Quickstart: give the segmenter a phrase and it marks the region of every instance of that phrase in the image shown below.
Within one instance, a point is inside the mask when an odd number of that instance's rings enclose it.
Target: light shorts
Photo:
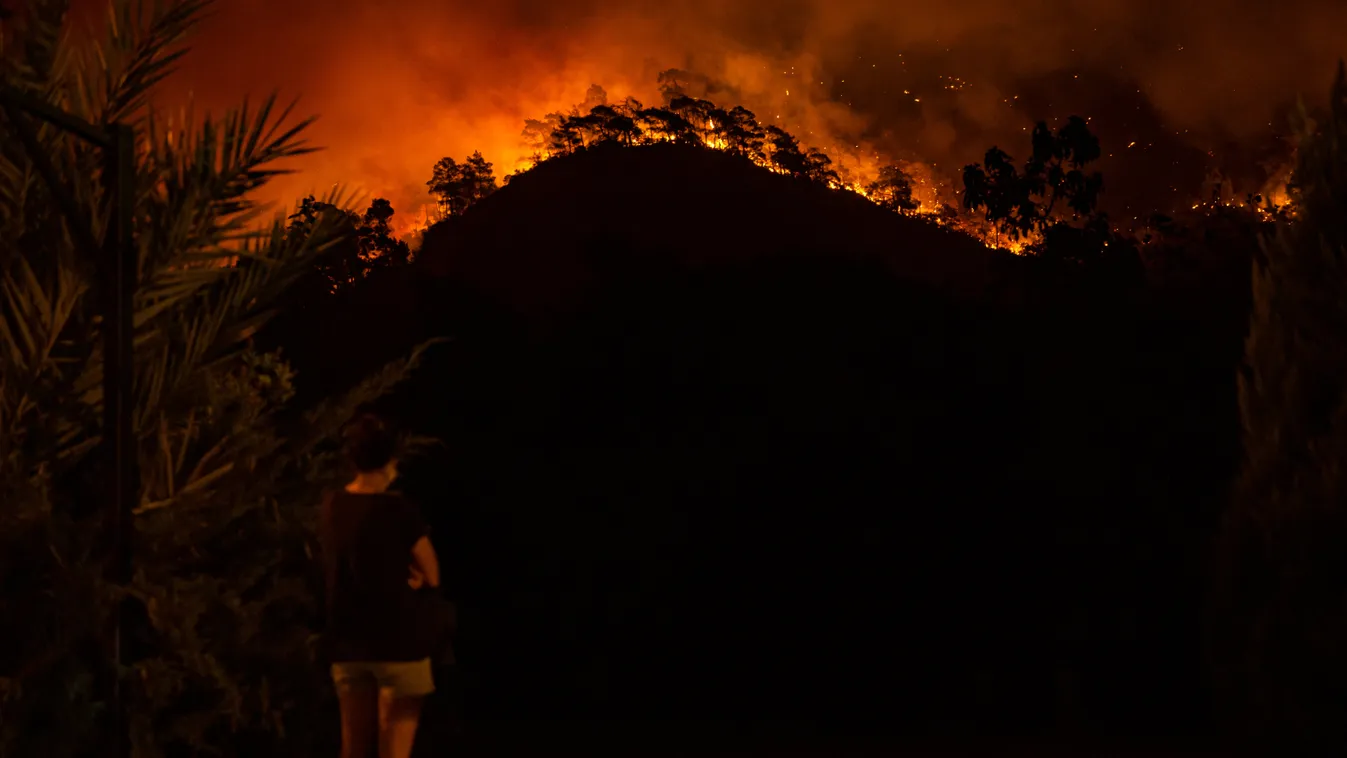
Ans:
[[[435,690],[430,658],[417,661],[401,662],[341,662],[332,664],[331,671],[334,684],[338,692],[367,688],[385,691],[392,697],[422,697],[432,694]]]

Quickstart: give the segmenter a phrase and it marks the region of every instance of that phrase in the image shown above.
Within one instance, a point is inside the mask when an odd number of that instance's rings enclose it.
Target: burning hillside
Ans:
[[[569,110],[526,121],[521,137],[527,152],[505,182],[546,161],[603,146],[630,147],[670,143],[727,153],[769,172],[819,184],[832,190],[854,193],[886,209],[965,233],[987,246],[1017,252],[1041,251],[1049,236],[1062,241],[1065,232],[1078,244],[1089,236],[1098,253],[1079,252],[1092,259],[1114,242],[1115,232],[1106,215],[1095,213],[1103,178],[1085,167],[1101,157],[1101,147],[1085,120],[1074,117],[1055,132],[1041,122],[1033,129],[1031,154],[1021,173],[1009,155],[994,148],[984,156],[986,165],[976,164],[964,168],[961,189],[954,190],[935,168],[916,161],[883,162],[878,155],[845,148],[818,148],[803,143],[778,123],[766,122],[745,106],[722,107],[704,97],[712,88],[704,77],[669,69],[658,76],[661,103],[649,108],[632,96],[612,103],[602,86],[590,86],[585,101]],[[477,152],[460,165],[452,158],[441,159],[427,185],[440,202],[433,212],[425,207],[406,232],[418,235],[432,219],[463,211],[497,187],[493,164]]]

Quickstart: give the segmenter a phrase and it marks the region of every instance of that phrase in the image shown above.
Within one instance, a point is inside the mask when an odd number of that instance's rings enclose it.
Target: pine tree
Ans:
[[[480,153],[476,152],[460,163],[449,157],[442,158],[432,169],[432,178],[426,183],[430,193],[438,198],[442,208],[453,215],[461,214],[474,204],[488,196],[498,188],[492,165]],[[579,121],[568,119],[563,124],[575,126]]]
[[[147,94],[181,55],[180,43],[206,10],[210,0],[114,1],[104,38],[78,44],[63,29],[66,1],[31,0],[6,29],[0,57],[4,83],[92,123],[127,122],[137,129],[134,238],[142,267],[135,303],[135,426],[143,487],[135,515],[135,577],[129,588],[106,583],[97,517],[102,493],[94,451],[101,435],[101,326],[96,307],[101,283],[30,156],[10,133],[17,123],[0,119],[0,124],[0,358],[0,640],[0,755],[65,756],[84,754],[102,740],[98,675],[119,673],[129,698],[135,755],[253,754],[240,737],[289,732],[286,754],[303,754],[303,720],[322,711],[323,678],[309,649],[317,598],[308,571],[315,489],[337,474],[330,442],[348,415],[402,378],[420,353],[390,366],[349,393],[302,411],[290,402],[298,378],[279,353],[254,351],[248,338],[271,317],[282,295],[350,232],[322,214],[304,235],[287,235],[283,218],[262,224],[252,193],[275,173],[274,162],[309,151],[300,137],[307,121],[290,125],[271,99],[212,119],[166,119],[147,108]],[[97,239],[103,237],[105,216],[99,152],[70,135],[30,120],[47,161]],[[129,595],[145,617],[127,641],[135,655],[128,671],[115,672],[103,652],[114,606]],[[321,201],[343,206],[336,194]]]
[[[1343,754],[1347,741],[1342,715],[1347,709],[1347,549],[1347,73],[1340,65],[1326,122],[1314,124],[1301,107],[1298,127],[1302,136],[1293,183],[1297,219],[1282,223],[1264,243],[1252,279],[1253,306],[1239,388],[1245,457],[1220,542],[1222,559],[1213,625],[1217,670],[1230,713],[1287,754]]]

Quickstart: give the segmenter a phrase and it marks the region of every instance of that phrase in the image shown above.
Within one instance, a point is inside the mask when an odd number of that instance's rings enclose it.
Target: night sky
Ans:
[[[1106,207],[1115,213],[1184,204],[1198,191],[1208,165],[1221,165],[1256,189],[1266,163],[1285,162],[1274,143],[1284,130],[1286,106],[1301,94],[1321,99],[1339,57],[1347,53],[1347,4],[1332,0],[1292,0],[1283,3],[1131,0],[1077,2],[974,0],[953,4],[884,0],[553,0],[474,1],[222,0],[195,40],[195,51],[158,99],[163,106],[181,104],[190,90],[199,109],[229,106],[246,94],[301,96],[300,112],[321,115],[311,138],[328,149],[295,165],[303,171],[268,190],[285,201],[337,183],[392,199],[401,210],[425,201],[424,182],[437,158],[480,150],[506,174],[525,153],[518,137],[523,120],[580,103],[589,84],[602,84],[614,99],[630,94],[653,103],[656,73],[674,67],[696,70],[718,83],[721,103],[738,101],[795,132],[807,144],[828,149],[838,162],[862,171],[894,156],[935,165],[950,176],[995,143],[1014,155],[1025,153],[1034,120],[1086,115],[1105,146]]]

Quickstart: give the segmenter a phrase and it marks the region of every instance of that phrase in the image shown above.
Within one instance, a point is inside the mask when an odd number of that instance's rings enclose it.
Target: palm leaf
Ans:
[[[165,9],[156,6],[147,25],[142,3],[110,3],[108,15],[109,33],[108,47],[125,59],[120,67],[105,67],[105,83],[104,108],[99,121],[103,123],[125,122],[136,124],[142,118],[147,98],[154,86],[171,74],[175,63],[187,53],[187,49],[169,50],[191,32],[201,20],[214,0],[178,0]]]
[[[322,402],[304,414],[301,428],[294,429],[286,436],[292,440],[291,457],[308,452],[322,440],[332,438],[365,402],[386,394],[403,381],[419,366],[426,352],[435,345],[447,342],[446,338],[437,338],[426,341],[415,347],[407,357],[387,364],[379,370],[339,397]]]

